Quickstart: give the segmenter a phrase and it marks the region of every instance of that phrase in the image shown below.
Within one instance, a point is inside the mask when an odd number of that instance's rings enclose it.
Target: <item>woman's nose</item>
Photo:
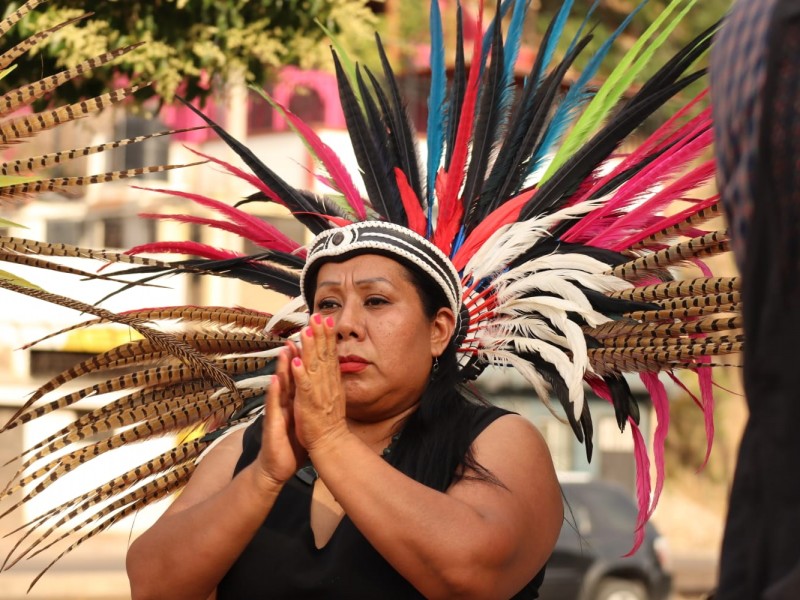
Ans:
[[[338,312],[335,318],[335,329],[338,341],[350,338],[360,339],[363,335],[364,329],[362,316],[358,306],[356,306],[352,303],[346,303]]]

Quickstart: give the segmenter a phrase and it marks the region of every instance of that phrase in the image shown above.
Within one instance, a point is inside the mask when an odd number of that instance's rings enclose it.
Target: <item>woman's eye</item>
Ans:
[[[380,297],[370,297],[366,300],[365,304],[369,306],[376,306],[386,304],[389,302],[384,298]]]
[[[328,299],[324,299],[317,302],[316,306],[317,310],[322,311],[327,310],[331,310],[335,309],[338,305],[335,301]]]

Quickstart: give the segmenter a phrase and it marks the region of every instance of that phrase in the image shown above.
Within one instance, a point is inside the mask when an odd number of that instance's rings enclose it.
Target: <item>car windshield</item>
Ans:
[[[583,485],[577,484],[562,484],[568,506],[565,506],[566,515],[573,514],[580,530],[585,535],[602,531],[610,531],[624,533],[630,533],[635,527],[637,516],[637,510],[633,500],[621,490],[609,486],[590,484]]]

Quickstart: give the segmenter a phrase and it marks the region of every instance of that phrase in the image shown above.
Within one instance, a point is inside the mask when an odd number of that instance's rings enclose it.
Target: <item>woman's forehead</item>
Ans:
[[[383,280],[392,283],[399,281],[410,282],[410,277],[406,267],[391,258],[374,254],[362,254],[340,262],[327,262],[320,267],[317,278],[317,287],[327,282],[339,282],[345,278],[352,278],[359,281],[366,280]]]

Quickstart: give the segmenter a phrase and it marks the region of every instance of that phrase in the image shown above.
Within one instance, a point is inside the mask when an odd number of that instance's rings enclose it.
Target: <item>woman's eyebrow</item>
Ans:
[[[394,285],[389,279],[382,277],[373,277],[356,280],[354,283],[357,287],[362,287],[378,283],[384,283],[390,285]],[[325,287],[335,287],[341,285],[341,281],[325,280],[317,283],[317,289]]]

